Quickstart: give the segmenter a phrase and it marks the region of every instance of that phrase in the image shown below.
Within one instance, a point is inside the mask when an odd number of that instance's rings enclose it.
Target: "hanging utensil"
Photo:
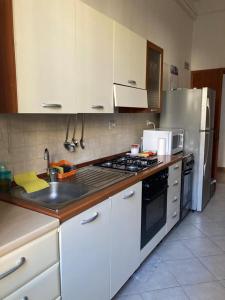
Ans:
[[[77,126],[77,121],[78,117],[76,113],[75,117],[74,126],[73,135],[71,143],[71,146],[75,147],[74,148],[75,151],[75,148],[79,146],[79,141],[75,138]]]
[[[71,143],[68,141],[69,135],[70,124],[71,120],[71,116],[68,116],[67,121],[66,137],[64,143],[64,148],[68,151],[70,151],[71,147]]]
[[[85,120],[85,116],[86,115],[82,114],[82,127],[81,134],[80,145],[82,149],[85,149],[84,136],[84,132]]]

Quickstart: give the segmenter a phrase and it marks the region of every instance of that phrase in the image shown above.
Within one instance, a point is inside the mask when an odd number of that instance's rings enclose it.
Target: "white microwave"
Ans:
[[[184,147],[184,130],[182,129],[157,129],[153,130],[144,130],[143,133],[143,150],[146,151],[158,151],[159,140],[163,138],[164,139],[166,140],[166,151],[165,155],[171,155],[176,154],[183,151]]]

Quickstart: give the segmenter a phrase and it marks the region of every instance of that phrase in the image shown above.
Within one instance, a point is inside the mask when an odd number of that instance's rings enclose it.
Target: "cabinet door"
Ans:
[[[143,89],[146,89],[146,48],[147,42],[145,39],[121,25],[114,21],[114,83],[121,84],[128,86],[131,86]]]
[[[59,263],[57,263],[30,281],[20,288],[16,290],[13,294],[11,294],[5,298],[3,299],[6,300],[16,300],[21,299],[25,300],[26,299],[39,300],[41,299],[46,300],[50,300],[55,299],[60,296],[60,291],[59,268]]]
[[[61,225],[60,234],[60,257],[61,279],[61,289],[62,299],[67,300],[75,299],[86,300],[108,300],[110,296],[109,295],[109,223],[110,201],[108,200],[72,218]]]
[[[142,183],[140,182],[110,198],[112,202],[111,219],[111,250],[110,254],[111,274],[111,297],[113,297],[138,267],[140,263],[140,247],[141,225],[141,195]]]
[[[163,79],[163,49],[154,44],[149,41],[147,43],[147,77],[146,75],[147,80],[146,81],[148,97],[148,106],[150,111],[155,112],[161,112],[162,93]]]
[[[74,0],[28,0],[13,0],[14,29],[16,68],[17,82],[18,104],[18,112],[23,113],[67,113],[76,112],[75,97],[75,77],[76,73],[75,60],[75,4]]]
[[[80,113],[113,113],[113,20],[90,7],[81,1],[77,1],[76,22],[77,72],[78,75],[76,80],[77,84],[77,100],[78,98],[77,106]]]

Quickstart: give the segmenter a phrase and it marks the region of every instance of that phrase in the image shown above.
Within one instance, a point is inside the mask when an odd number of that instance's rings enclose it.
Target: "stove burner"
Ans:
[[[102,163],[103,168],[104,167],[108,167],[108,168],[112,167],[112,162],[108,161],[110,162],[106,162]]]
[[[127,166],[126,170],[133,172],[137,172],[139,170],[137,166],[133,165],[129,165],[131,166]]]
[[[117,169],[132,172],[138,172],[147,168],[150,168],[160,163],[157,157],[153,157],[145,158],[137,156],[124,156],[110,161],[106,161],[102,163],[98,164],[96,164],[96,166],[107,167],[105,168]]]

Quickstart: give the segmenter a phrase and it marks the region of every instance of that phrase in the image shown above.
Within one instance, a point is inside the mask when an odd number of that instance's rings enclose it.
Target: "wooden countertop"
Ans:
[[[0,201],[0,257],[31,241],[48,232],[55,229],[59,226],[59,220],[33,211],[4,202]]]
[[[183,153],[178,155],[170,156],[158,156],[159,160],[163,162],[162,163],[154,167],[140,172],[136,175],[123,180],[99,191],[94,193],[61,209],[57,211],[42,207],[35,203],[20,199],[18,199],[8,194],[0,194],[0,200],[1,200],[38,212],[57,218],[58,218],[61,223],[103,201],[109,197],[119,192],[140,181],[179,161],[183,159]]]

